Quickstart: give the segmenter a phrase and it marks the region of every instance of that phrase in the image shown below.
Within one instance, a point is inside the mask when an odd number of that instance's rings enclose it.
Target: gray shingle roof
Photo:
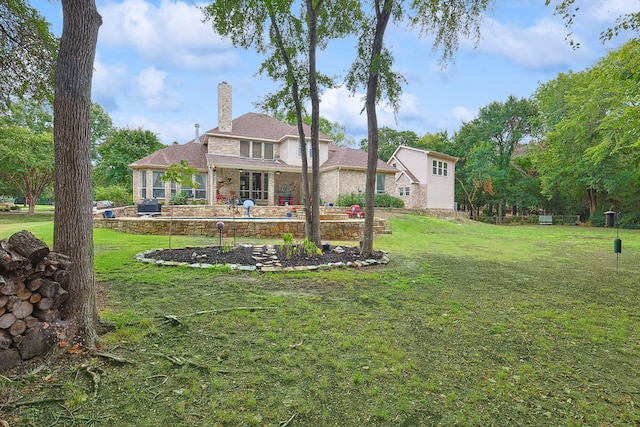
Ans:
[[[278,141],[286,137],[292,137],[297,138],[299,134],[296,126],[286,124],[268,115],[259,113],[246,113],[232,121],[232,132],[221,132],[217,127],[206,132],[206,134],[213,134],[229,136],[233,136],[239,138],[249,138]],[[309,138],[311,133],[309,126],[305,125],[303,126],[305,137]],[[319,138],[330,142],[331,138],[321,133],[320,132]]]
[[[179,164],[181,160],[186,160],[190,166],[205,170],[207,169],[207,163],[206,159],[207,149],[205,145],[197,143],[192,140],[185,144],[176,144],[168,146],[149,155],[129,165],[133,169],[139,168],[160,167],[167,167],[173,164]]]
[[[362,150],[349,148],[343,148],[336,151],[330,151],[329,159],[321,165],[320,170],[330,169],[339,167],[366,170],[368,153]],[[380,172],[394,173],[398,170],[378,158],[377,169]]]

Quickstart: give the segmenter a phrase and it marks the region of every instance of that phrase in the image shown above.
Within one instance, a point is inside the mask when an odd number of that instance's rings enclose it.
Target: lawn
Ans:
[[[448,222],[427,217],[406,215],[390,219],[393,234],[378,236],[374,247],[388,251],[392,261],[386,266],[319,272],[263,274],[152,266],[135,262],[135,254],[144,249],[167,246],[168,237],[127,235],[104,229],[95,230],[96,276],[101,292],[101,316],[116,323],[117,329],[99,338],[102,351],[119,358],[89,357],[81,349],[37,362],[26,374],[0,377],[0,419],[19,426],[444,426],[456,425],[475,426],[639,426],[640,379],[635,372],[640,362],[640,280],[640,232],[621,229],[622,251],[617,260],[613,250],[614,229],[555,226],[497,226],[464,221]],[[51,244],[51,223],[0,224],[0,238],[27,228]],[[172,246],[216,244],[212,239],[171,237]]]

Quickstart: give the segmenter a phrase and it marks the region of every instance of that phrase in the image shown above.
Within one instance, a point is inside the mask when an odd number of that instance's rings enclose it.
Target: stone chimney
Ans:
[[[221,132],[232,132],[232,87],[224,81],[218,85],[218,130]]]

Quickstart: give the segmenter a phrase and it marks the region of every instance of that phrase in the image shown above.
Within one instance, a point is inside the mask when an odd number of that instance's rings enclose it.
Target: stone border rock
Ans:
[[[359,260],[344,262],[330,263],[318,265],[313,265],[286,267],[271,264],[257,263],[253,265],[229,264],[194,263],[159,260],[147,257],[152,253],[164,250],[165,249],[157,248],[141,252],[136,255],[136,261],[144,263],[153,264],[161,266],[181,266],[205,269],[229,269],[233,271],[283,272],[316,271],[325,271],[335,269],[358,268],[374,265],[384,265],[389,263],[390,259],[385,251],[383,255],[380,259]]]

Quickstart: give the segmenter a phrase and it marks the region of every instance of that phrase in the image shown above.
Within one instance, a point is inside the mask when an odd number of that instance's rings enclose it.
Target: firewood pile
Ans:
[[[61,319],[60,308],[68,296],[67,288],[70,282],[70,259],[62,254],[51,252],[46,244],[27,231],[20,231],[9,238],[0,240],[0,371],[10,369],[22,361],[46,353],[55,340],[56,325]]]

